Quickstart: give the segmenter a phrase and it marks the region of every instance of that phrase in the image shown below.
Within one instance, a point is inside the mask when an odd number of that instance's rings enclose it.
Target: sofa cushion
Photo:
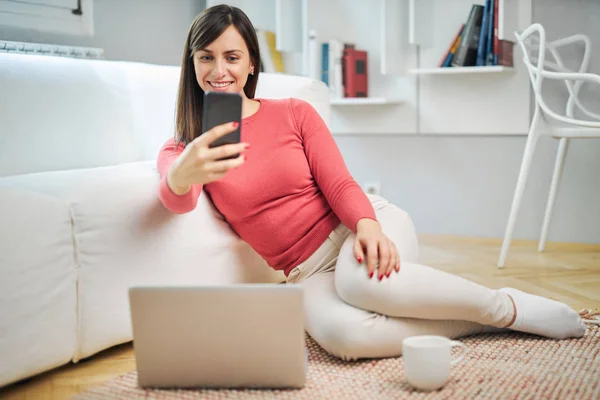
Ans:
[[[127,80],[118,63],[101,63],[100,61],[20,54],[0,53],[0,141],[0,176],[55,170],[112,165],[141,159],[139,143],[135,140],[133,119],[131,114]]]
[[[256,93],[256,97],[269,98],[287,98],[291,97],[301,99],[311,104],[320,115],[328,126],[330,123],[330,114],[331,110],[329,89],[324,82],[305,77],[291,75],[272,73],[260,73]]]
[[[166,210],[157,197],[159,177],[153,162],[137,162],[110,167],[34,174],[4,179],[5,183],[39,191],[58,198],[68,206],[72,216],[76,256],[79,266],[79,344],[75,359],[86,357],[110,346],[131,340],[132,336],[127,291],[132,285],[193,285],[244,282],[274,282],[283,280],[281,273],[273,271],[259,255],[236,235],[204,195],[200,197],[197,208],[188,214],[178,215]]]
[[[174,136],[175,130],[175,115],[177,96],[180,74],[180,68],[176,66],[167,66],[130,62],[121,62],[120,66],[126,78],[129,92],[135,139],[140,147],[140,161],[147,160],[155,160],[160,149],[168,139]]]
[[[76,302],[76,267],[69,210],[62,201],[43,194],[16,187],[0,187],[0,263],[0,387],[4,385],[66,363],[72,358],[76,344],[77,307]]]

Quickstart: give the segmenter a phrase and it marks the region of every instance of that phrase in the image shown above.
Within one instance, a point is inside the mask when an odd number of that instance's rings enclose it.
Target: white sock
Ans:
[[[578,313],[567,305],[557,301],[546,298],[525,293],[513,288],[503,288],[499,291],[506,293],[511,296],[515,303],[517,313],[515,321],[509,328],[513,330],[540,335],[556,339],[563,339],[573,337],[580,337],[584,335],[586,328]]]

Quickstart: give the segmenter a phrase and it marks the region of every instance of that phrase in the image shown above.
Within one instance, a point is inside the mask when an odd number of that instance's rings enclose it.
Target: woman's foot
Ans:
[[[535,334],[556,339],[562,339],[574,337],[578,338],[583,336],[586,330],[586,326],[580,317],[578,313],[565,304],[557,301],[546,298],[525,293],[513,288],[501,288],[500,291],[509,295],[515,307],[516,314],[508,328],[517,331]]]

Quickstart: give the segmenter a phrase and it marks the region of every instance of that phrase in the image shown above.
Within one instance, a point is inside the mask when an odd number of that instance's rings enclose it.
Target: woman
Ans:
[[[201,191],[205,191],[233,229],[263,257],[273,269],[284,271],[288,283],[301,283],[305,290],[306,331],[327,351],[344,359],[401,355],[403,337],[424,334],[436,334],[454,338],[472,334],[510,329],[558,339],[583,336],[586,328],[578,314],[565,304],[509,288],[492,290],[459,277],[415,263],[418,256],[405,249],[415,248],[416,238],[401,236],[400,226],[412,223],[397,207],[380,198],[372,204],[350,175],[331,135],[321,117],[308,103],[296,99],[272,100],[254,98],[260,67],[260,54],[254,29],[244,12],[234,7],[219,5],[203,11],[191,25],[184,49],[176,119],[176,137],[165,144],[158,155],[158,169],[161,176],[160,197],[166,208],[178,214],[194,210]],[[240,93],[243,98],[242,123],[243,143],[209,149],[210,142],[236,129],[235,123],[221,125],[200,136],[203,94],[206,90]],[[218,160],[239,153],[236,159]]]

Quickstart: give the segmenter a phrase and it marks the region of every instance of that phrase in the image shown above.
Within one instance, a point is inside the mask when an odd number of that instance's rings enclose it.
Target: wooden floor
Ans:
[[[583,308],[600,308],[600,245],[587,245],[550,243],[544,253],[537,253],[537,243],[530,241],[513,241],[506,267],[500,270],[496,266],[501,241],[497,239],[489,239],[429,236],[421,236],[421,263],[429,265],[464,277],[492,288],[509,286],[535,294],[555,299],[566,303],[578,311]],[[131,344],[126,344],[106,350],[86,361],[65,366],[0,390],[0,398],[5,400],[26,399],[65,399],[106,380],[135,369],[135,361]]]

